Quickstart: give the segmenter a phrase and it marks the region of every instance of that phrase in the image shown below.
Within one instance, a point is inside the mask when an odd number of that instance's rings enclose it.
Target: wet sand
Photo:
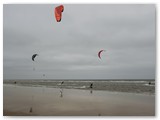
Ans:
[[[3,87],[4,92],[3,101],[3,111],[4,116],[154,116],[155,114],[155,95],[143,94],[128,93],[118,92],[113,92],[93,90],[66,89],[60,88],[35,87],[23,86],[4,84]]]

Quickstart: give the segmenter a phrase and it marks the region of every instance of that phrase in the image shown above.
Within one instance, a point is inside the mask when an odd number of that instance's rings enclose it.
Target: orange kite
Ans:
[[[62,17],[62,13],[64,10],[64,6],[62,5],[58,6],[55,8],[55,17],[57,22],[60,22]]]

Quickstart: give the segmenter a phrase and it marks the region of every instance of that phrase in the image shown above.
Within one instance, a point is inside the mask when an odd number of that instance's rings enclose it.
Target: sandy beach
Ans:
[[[4,84],[4,100],[3,104],[4,106],[3,110],[4,112],[4,116],[154,116],[155,114],[155,95],[140,94],[130,93],[117,92],[113,92],[94,90],[84,90],[72,89],[54,88],[40,87],[18,86],[14,85]]]

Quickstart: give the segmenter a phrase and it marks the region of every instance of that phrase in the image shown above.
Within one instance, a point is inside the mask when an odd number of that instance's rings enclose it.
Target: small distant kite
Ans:
[[[37,54],[33,54],[32,57],[33,62],[35,58],[35,57],[39,55]]]
[[[54,13],[55,11],[55,17],[57,22],[60,22],[62,18],[62,12],[64,11],[64,7],[65,6],[61,5],[56,7]]]
[[[98,52],[98,56],[101,60],[101,53],[106,50],[101,50]]]

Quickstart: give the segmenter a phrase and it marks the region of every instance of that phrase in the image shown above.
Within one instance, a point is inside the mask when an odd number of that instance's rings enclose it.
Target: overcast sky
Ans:
[[[128,5],[123,5],[97,4],[91,5],[77,4],[64,4],[64,11],[62,14],[62,19],[60,23],[56,22],[54,15],[54,8],[58,5],[50,4],[38,4],[40,5],[32,4],[19,5],[13,4],[5,4],[3,8],[3,55],[4,79],[124,79],[150,79],[155,78],[156,54],[156,10],[155,5],[151,4],[141,5],[136,4]],[[102,59],[99,59],[97,53],[102,49],[107,50],[101,54]],[[36,53],[40,55],[36,58],[34,63],[31,59],[32,55]]]

